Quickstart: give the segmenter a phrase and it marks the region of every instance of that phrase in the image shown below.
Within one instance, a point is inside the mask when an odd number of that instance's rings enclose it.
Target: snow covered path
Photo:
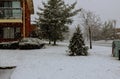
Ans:
[[[47,47],[46,49],[32,50],[0,50],[0,64],[1,66],[8,65],[17,65],[17,68],[13,74],[11,78],[12,79],[119,79],[120,77],[120,61],[119,61],[111,56],[111,47],[95,46],[94,46],[92,50],[89,50],[90,55],[88,56],[79,56],[73,57],[67,56],[66,49],[67,51],[67,45],[63,44],[62,44],[59,46]]]

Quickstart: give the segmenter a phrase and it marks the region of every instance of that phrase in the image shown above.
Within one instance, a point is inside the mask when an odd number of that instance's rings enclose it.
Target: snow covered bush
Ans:
[[[10,47],[10,43],[2,42],[4,43],[0,43],[0,49],[9,49]]]
[[[19,44],[19,48],[22,49],[39,49],[43,47],[44,47],[45,43],[41,40],[37,38],[24,38],[20,40]]]
[[[0,49],[17,49],[19,47],[18,44],[20,42],[16,41],[12,41],[14,42],[4,42],[0,43]]]
[[[19,47],[19,41],[13,41],[15,42],[11,42],[10,45],[10,49],[18,49]]]
[[[41,40],[37,38],[24,38],[18,41],[8,42],[4,42],[0,43],[0,49],[39,49],[44,47],[45,45],[45,43]]]
[[[88,51],[88,47],[86,45],[85,47],[84,39],[83,39],[81,31],[79,25],[76,29],[75,34],[74,32],[73,36],[70,41],[69,48],[70,52],[69,50],[69,55],[71,56],[80,55],[84,55],[84,56],[88,54],[87,49]]]

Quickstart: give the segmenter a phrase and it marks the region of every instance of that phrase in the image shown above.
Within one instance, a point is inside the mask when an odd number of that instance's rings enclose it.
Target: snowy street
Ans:
[[[111,55],[111,47],[97,46],[93,46],[93,50],[89,50],[89,55],[87,56],[75,56],[71,57],[67,55],[66,51],[67,49],[67,45],[63,43],[60,43],[59,46],[46,46],[46,48],[45,49],[31,50],[0,50],[0,66],[13,65],[17,66],[16,70],[14,72],[11,77],[11,79],[119,79],[120,75],[120,61],[116,59],[118,58],[113,58]]]

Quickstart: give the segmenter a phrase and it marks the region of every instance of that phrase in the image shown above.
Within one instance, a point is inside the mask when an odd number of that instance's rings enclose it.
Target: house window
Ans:
[[[20,8],[20,1],[18,0],[14,0],[16,1],[13,0],[11,1],[0,1],[0,7],[1,7],[4,8],[2,7],[8,8],[12,8],[10,7],[15,8]]]
[[[12,18],[21,18],[21,14],[22,14],[20,7],[21,9],[20,1],[18,0],[13,1],[15,0],[11,1],[0,1],[0,18],[9,18],[7,19]]]
[[[4,9],[7,8],[11,8],[12,6],[12,5],[11,1],[1,1],[0,4],[0,9],[1,7],[0,12],[0,18],[7,18],[12,16],[12,10]]]
[[[21,36],[21,31],[20,27],[2,27],[4,28],[0,28],[0,38],[6,39],[11,38],[9,39],[20,38]]]
[[[13,1],[12,4],[12,8],[20,8],[20,2],[18,1]]]
[[[12,38],[10,39],[16,38],[20,38],[21,36],[21,34],[20,27],[6,27],[0,30],[0,35],[1,37],[0,38],[5,38],[3,39]]]
[[[10,10],[6,9],[5,11],[4,9],[4,17],[9,18],[7,17],[12,17],[12,10]],[[4,8],[11,8],[12,7],[12,3],[9,1],[5,2],[4,3]]]
[[[20,27],[16,27],[15,30],[15,38],[20,38],[21,36]]]
[[[3,28],[3,38],[7,39],[8,38],[14,38],[14,28],[10,27],[7,27]]]
[[[16,18],[20,18],[21,16],[21,10],[14,9],[13,11],[12,9],[13,16]],[[12,4],[12,8],[20,8],[20,2],[18,1],[13,1]]]

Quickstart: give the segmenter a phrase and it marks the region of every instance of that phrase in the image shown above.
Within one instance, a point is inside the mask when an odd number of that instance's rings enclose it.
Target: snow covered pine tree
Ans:
[[[68,25],[71,24],[72,24],[73,20],[72,17],[78,14],[81,10],[81,9],[74,10],[75,6],[78,3],[76,2],[70,5],[66,4],[65,4],[64,0],[48,0],[47,2],[43,2],[43,8],[38,7],[40,8],[38,8],[39,12],[37,12],[37,15],[40,17],[36,19],[36,24],[37,22],[38,26],[40,26],[41,31],[43,31],[43,38],[49,40],[49,45],[52,42],[54,42],[54,45],[56,45],[56,42],[59,40],[60,41],[64,40],[64,33],[66,33],[70,30],[69,29]]]
[[[76,29],[76,31],[74,33],[72,38],[71,38],[69,46],[68,46],[70,51],[69,52],[69,56],[81,55],[86,56],[84,55],[88,55],[88,51],[87,53],[88,48],[89,47],[85,46],[84,39],[83,39],[81,31],[79,25]]]

